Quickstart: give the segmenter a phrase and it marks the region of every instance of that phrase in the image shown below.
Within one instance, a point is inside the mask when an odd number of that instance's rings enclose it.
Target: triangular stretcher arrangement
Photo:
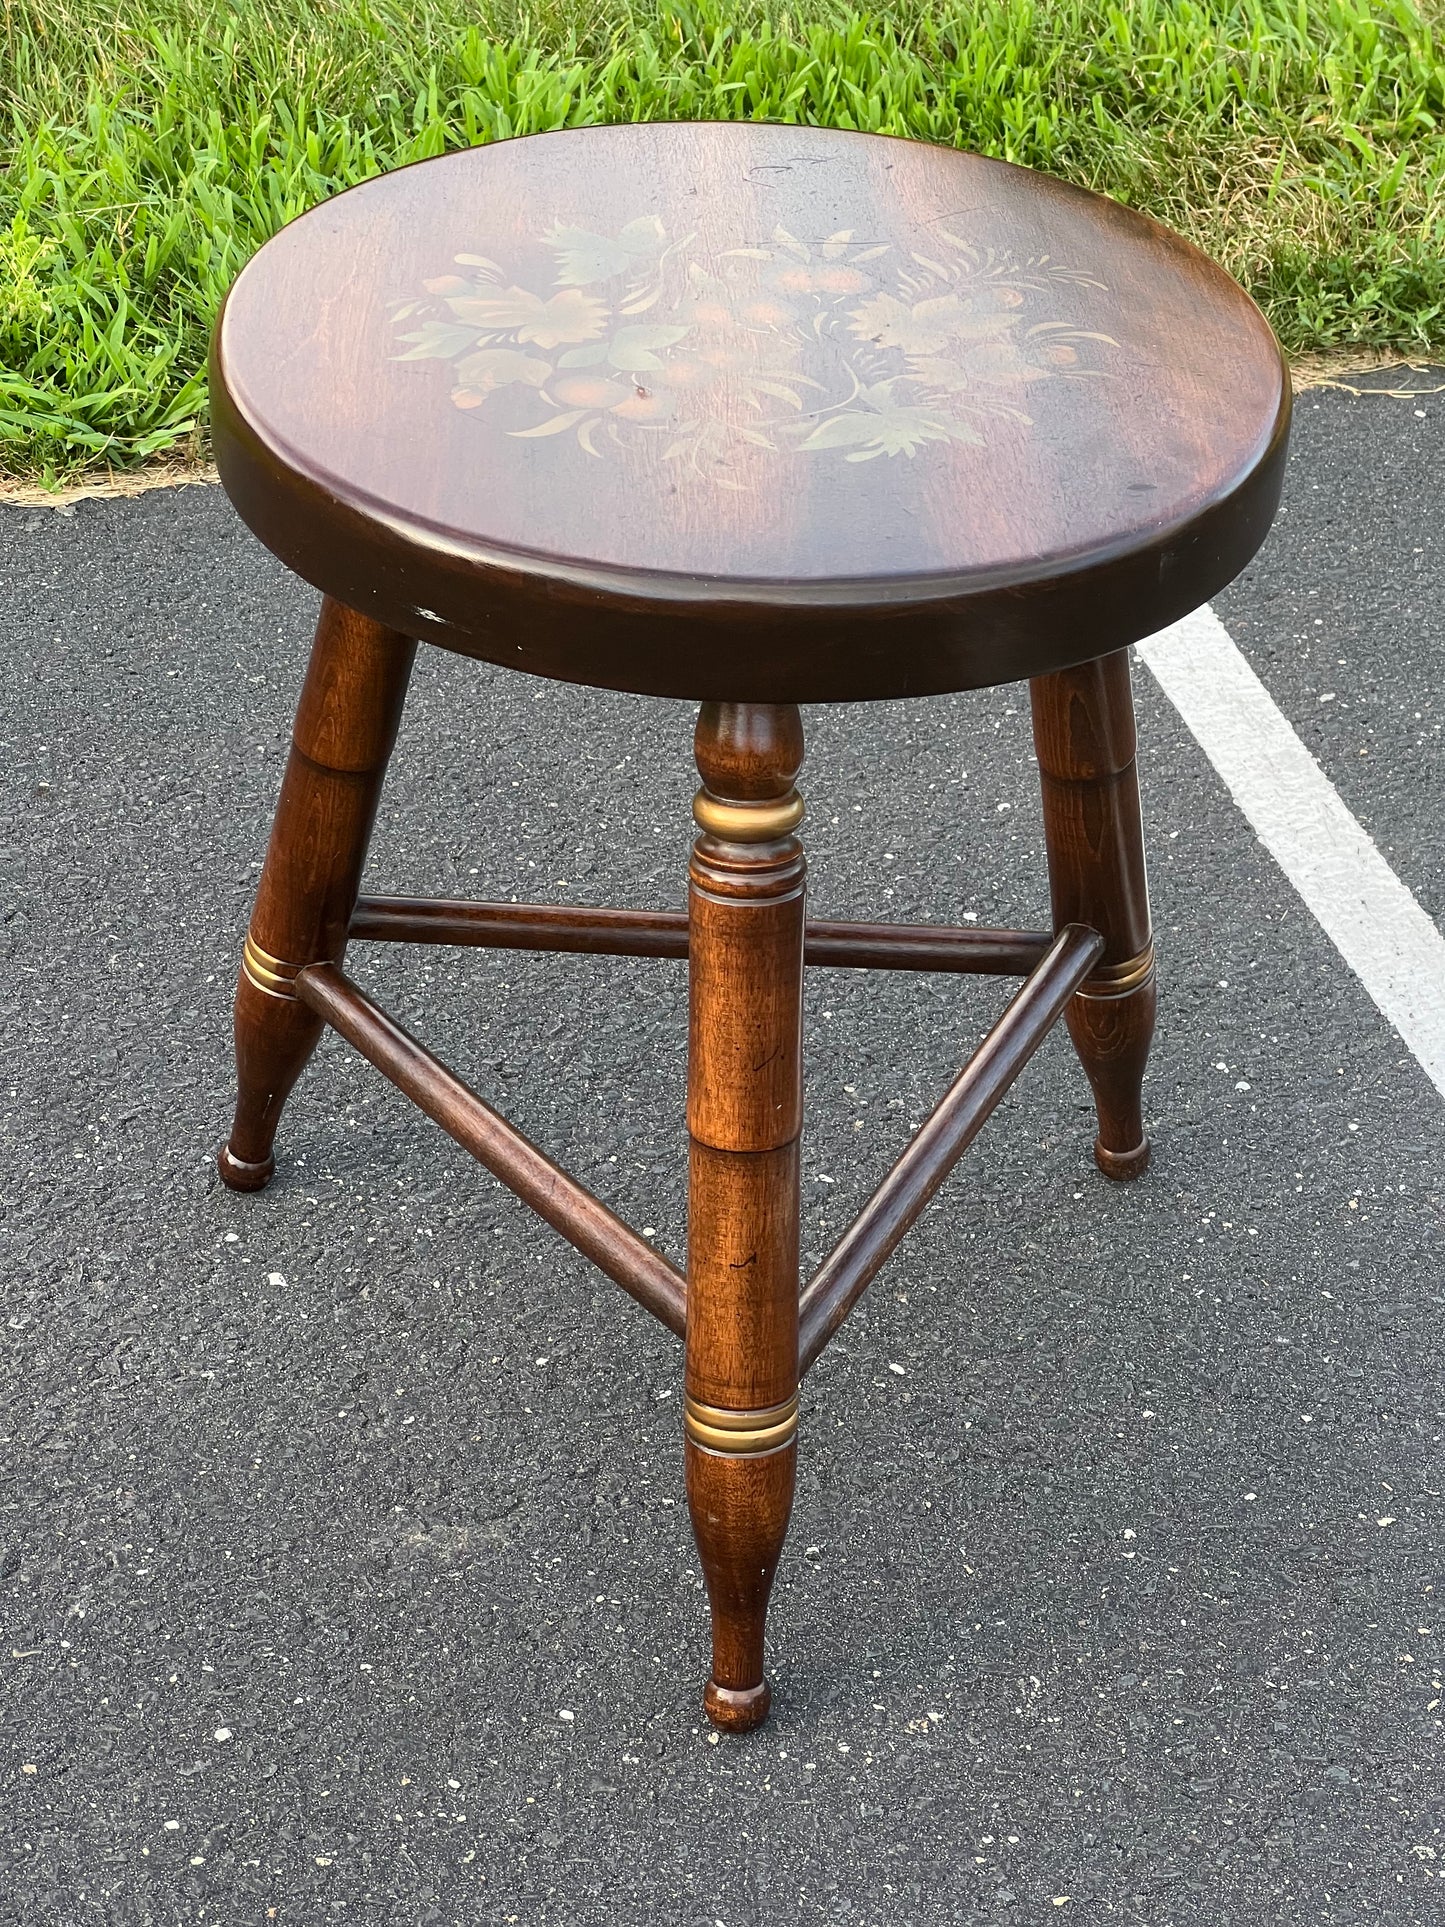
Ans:
[[[1096,965],[1104,946],[1100,932],[1078,923],[1053,934],[989,929],[810,921],[805,932],[806,964],[1021,976],[1024,981],[982,1043],[799,1297],[799,1374],[806,1374]],[[539,1215],[680,1338],[686,1331],[687,1285],[680,1272],[406,1032],[334,964],[318,962],[297,973],[291,990]],[[352,938],[685,959],[689,948],[687,913],[362,896],[351,920]]]

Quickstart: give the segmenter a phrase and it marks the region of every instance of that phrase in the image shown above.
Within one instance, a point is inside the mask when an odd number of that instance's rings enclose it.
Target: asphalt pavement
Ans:
[[[1093,1172],[1088,1092],[1062,1033],[1051,1039],[807,1384],[797,1509],[771,1616],[775,1711],[762,1733],[719,1743],[700,1715],[707,1617],[682,1494],[678,1347],[333,1038],[325,1040],[285,1119],[273,1187],[247,1199],[219,1186],[212,1155],[230,1117],[229,996],[316,608],[207,487],[0,513],[0,1035],[0,1447],[0,1921],[17,1927],[501,1923],[543,1927],[952,1927],[952,1923],[1426,1927],[1445,1918],[1443,1101],[1274,865],[1149,674],[1135,671],[1162,1008],[1147,1095],[1156,1157],[1140,1184],[1115,1189]],[[1266,551],[1215,607],[1296,729],[1427,913],[1445,921],[1441,652],[1445,631],[1445,395],[1440,371],[1361,378],[1417,398],[1321,389],[1301,396],[1285,512]],[[553,686],[424,650],[374,845],[371,888],[644,905],[681,903],[692,784],[689,706]],[[684,984],[677,964],[356,948],[355,971],[402,1019],[674,1259],[682,1257]],[[808,711],[807,834],[816,913],[1042,924],[1048,900],[1025,690]],[[804,1245],[820,1257],[973,1047],[1006,993],[998,983],[820,971],[810,975]]]

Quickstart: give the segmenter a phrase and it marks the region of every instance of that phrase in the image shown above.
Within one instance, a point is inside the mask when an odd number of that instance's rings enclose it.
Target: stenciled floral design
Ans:
[[[841,452],[847,462],[914,454],[930,443],[985,444],[991,422],[1031,423],[1022,398],[1034,382],[1105,375],[1084,360],[1089,344],[1117,345],[1110,337],[1051,318],[1029,318],[1062,291],[1105,287],[1086,270],[982,247],[935,227],[928,253],[858,240],[846,229],[812,246],[778,227],[768,244],[704,255],[694,234],[670,240],[660,219],[644,215],[609,236],[559,224],[541,239],[552,255],[551,290],[523,287],[488,256],[458,254],[456,270],[425,283],[428,299],[403,303],[393,317],[408,345],[400,360],[443,359],[453,364],[452,400],[459,409],[481,410],[506,389],[506,433],[526,440],[572,433],[586,454],[601,457],[604,444],[658,439],[661,461],[685,462],[723,487],[741,488],[752,451]]]

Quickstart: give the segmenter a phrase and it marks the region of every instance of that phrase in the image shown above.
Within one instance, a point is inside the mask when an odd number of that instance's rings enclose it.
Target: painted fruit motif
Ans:
[[[558,224],[540,239],[551,260],[550,288],[526,287],[489,256],[465,253],[392,316],[406,346],[398,359],[451,363],[455,407],[483,412],[498,391],[509,390],[513,439],[572,438],[588,456],[658,440],[657,459],[684,463],[722,488],[744,488],[749,468],[761,457],[836,455],[851,463],[917,453],[939,444],[986,445],[991,424],[1030,424],[1026,391],[1040,381],[1108,378],[1096,350],[1119,346],[1108,336],[1055,318],[1061,293],[1105,286],[1086,270],[977,245],[938,227],[929,254],[885,243],[863,244],[847,229],[812,245],[778,227],[767,246],[741,246],[701,258],[694,234],[671,239],[660,218],[635,218],[610,235]]]

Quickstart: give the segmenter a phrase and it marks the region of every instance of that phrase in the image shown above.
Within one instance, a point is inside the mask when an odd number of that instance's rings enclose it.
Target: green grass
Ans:
[[[908,0],[865,13],[817,0],[793,8],[718,0],[546,0],[531,9],[470,0],[0,0],[0,472],[51,479],[204,447],[204,341],[219,299],[246,259],[281,223],[344,186],[410,160],[497,138],[586,122],[701,117],[782,119],[870,129],[965,146],[1057,173],[1142,207],[1196,239],[1252,288],[1291,351],[1394,346],[1419,353],[1445,340],[1445,0],[937,0]]]

